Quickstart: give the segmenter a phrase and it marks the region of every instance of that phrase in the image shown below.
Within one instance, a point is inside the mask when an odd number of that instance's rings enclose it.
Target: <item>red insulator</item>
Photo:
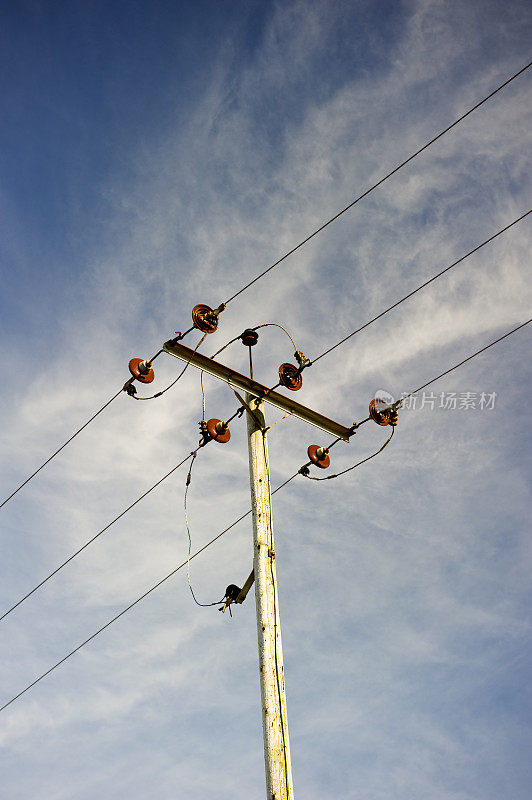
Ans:
[[[208,306],[204,304],[197,304],[192,311],[192,319],[194,326],[202,332],[207,334],[215,332],[218,326],[218,314]]]
[[[299,369],[292,364],[288,363],[283,363],[279,368],[279,375],[280,383],[288,389],[294,391],[299,390],[302,386],[302,377]]]
[[[230,439],[231,434],[227,423],[218,419],[213,418],[207,421],[207,431],[210,437],[216,441],[222,443],[227,443]]]
[[[384,426],[391,424],[392,416],[392,409],[385,404],[382,400],[376,398],[371,401],[369,405],[369,413],[371,418],[378,424]]]
[[[307,453],[310,460],[318,467],[324,469],[329,467],[330,463],[330,458],[328,454],[328,448],[317,446],[319,445],[310,445],[308,448]]]
[[[132,376],[140,382],[146,384],[151,383],[154,379],[154,370],[152,369],[151,362],[149,361],[138,358],[132,358],[129,363],[129,370]]]

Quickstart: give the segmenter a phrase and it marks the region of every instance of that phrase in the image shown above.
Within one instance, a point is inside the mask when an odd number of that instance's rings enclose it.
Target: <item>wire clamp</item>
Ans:
[[[200,445],[206,444],[211,438],[208,432],[207,425],[207,421],[203,420],[199,422],[200,433],[201,437],[200,441]]]
[[[273,561],[275,558],[275,550],[271,549],[268,549],[268,557],[272,559]]]
[[[294,356],[299,365],[300,371],[309,366],[312,365],[311,359],[306,358],[302,352],[303,351],[296,350]]]

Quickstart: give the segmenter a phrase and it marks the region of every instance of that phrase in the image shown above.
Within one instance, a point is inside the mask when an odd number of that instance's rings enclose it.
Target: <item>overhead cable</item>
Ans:
[[[227,300],[224,305],[228,304],[299,249],[359,202],[442,137],[496,94],[532,66],[532,61],[522,68],[443,130],[424,145],[351,202],[281,257]]]
[[[0,509],[12,498],[34,477],[48,464],[80,433],[97,417],[124,391],[121,389],[112,397],[86,422],[65,442],[60,447],[37,469],[18,486],[0,505]]]
[[[97,539],[128,512],[192,457],[194,453],[191,453],[174,467],[125,509],[109,523],[71,555],[15,604],[0,616],[0,621],[6,617],[47,582],[91,544]]]
[[[385,315],[428,285],[446,273],[502,234],[532,213],[532,208],[494,234],[460,258],[442,270],[380,313],[358,328],[350,333],[311,361],[310,363],[314,364],[322,358]]]
[[[474,353],[447,370],[441,373],[434,378],[407,394],[402,400],[415,394],[461,366],[506,338],[532,322],[532,318],[531,318],[509,331],[495,340]]]

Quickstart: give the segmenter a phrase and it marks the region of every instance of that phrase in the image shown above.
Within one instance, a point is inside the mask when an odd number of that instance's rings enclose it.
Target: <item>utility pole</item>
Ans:
[[[254,568],[260,679],[267,795],[267,800],[293,800],[293,789],[286,704],[280,622],[271,513],[271,494],[264,415],[264,402],[247,393],[246,400],[254,415],[247,414],[249,460],[253,526]]]
[[[253,528],[253,570],[242,589],[232,584],[235,595],[228,598],[223,610],[232,602],[242,603],[254,580],[255,586],[263,731],[267,794],[267,800],[293,800],[293,790],[288,730],[280,624],[271,511],[271,494],[264,413],[264,402],[273,405],[348,443],[354,429],[336,422],[282,394],[255,381],[252,376],[248,377],[183,345],[176,339],[164,343],[164,350],[185,362],[220,379],[231,387],[240,399],[235,387],[246,391],[245,405],[247,412],[248,442]],[[227,429],[226,423],[214,419],[210,420],[213,438]],[[315,463],[324,456],[315,455],[312,459]],[[313,445],[313,451],[319,451],[318,445]]]

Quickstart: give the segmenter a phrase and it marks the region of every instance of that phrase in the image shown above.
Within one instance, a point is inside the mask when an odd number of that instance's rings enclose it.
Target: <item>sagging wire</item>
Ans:
[[[192,459],[190,464],[185,484],[184,501],[184,514],[185,522],[188,538],[187,569],[187,579],[189,588],[194,601],[198,606],[207,607],[218,605],[223,602],[224,598],[218,601],[209,603],[200,603],[197,599],[192,586],[190,578],[190,570],[189,566],[191,558],[192,541],[188,516],[187,504],[188,492],[192,476],[192,470],[199,450],[211,441],[211,438],[206,438],[205,427],[200,425],[202,432],[204,438],[200,441],[198,448],[189,455]],[[237,417],[241,417],[245,411],[245,407],[241,405],[234,413],[224,424],[228,426],[231,421]],[[205,405],[203,405],[203,424],[205,419]]]
[[[171,384],[161,391],[149,396],[137,396],[135,387],[132,383],[127,392],[133,399],[141,401],[155,399],[163,395],[173,387],[181,379],[191,362],[189,360],[175,379]],[[193,352],[196,352],[204,341],[208,334],[206,332],[196,345]]]
[[[297,473],[310,480],[319,481],[330,480],[341,476],[353,470],[375,457],[380,453],[381,453],[391,440],[394,434],[395,428],[393,426],[390,435],[381,447],[371,455],[360,461],[348,468],[336,474],[328,475],[320,478],[310,475],[308,467],[311,462],[301,467]]]
[[[255,326],[248,329],[249,330],[257,331],[258,329],[266,327],[273,326],[280,328],[287,335],[291,342],[293,346],[295,351],[297,351],[297,347],[293,338],[288,331],[288,330],[281,325],[277,323],[267,322]],[[222,352],[228,347],[235,342],[241,340],[243,334],[238,335],[225,344],[210,357],[214,358]]]
[[[6,498],[0,504],[0,509],[4,506],[28,483],[45,467],[74,439],[93,421],[125,390],[129,395],[132,391],[133,383],[131,377],[122,388],[114,395],[85,423],[71,436],[37,469],[29,476]],[[151,365],[165,349],[160,349],[149,361]],[[194,329],[192,327],[179,337],[183,338]],[[144,398],[135,398],[138,399],[146,399]]]
[[[274,552],[275,554],[273,527],[272,512],[272,497],[268,451],[266,439],[266,431],[262,429],[262,443],[267,475],[267,480],[269,496],[269,546],[271,555],[270,558],[270,570],[273,589],[274,617],[274,654],[276,681],[283,743],[283,747],[285,784],[287,797],[288,800],[292,797],[288,776],[288,769],[286,739],[285,729],[286,723],[283,712],[283,708],[281,686],[279,671],[277,645],[278,611],[277,605],[278,601],[277,592],[277,585],[274,567]]]
[[[252,328],[252,330],[257,330],[265,327],[274,326],[280,328],[287,335],[291,342],[296,352],[298,349],[296,345],[294,340],[286,328],[281,325],[277,323],[268,322],[266,323],[260,324]]]
[[[202,422],[205,422],[206,403],[206,399],[204,387],[203,382],[203,371],[201,371],[200,374],[200,384],[202,396]]]
[[[198,606],[207,607],[218,605],[223,601],[223,599],[212,603],[200,603],[197,599],[192,586],[190,578],[190,564],[192,543],[187,510],[187,497],[192,475],[192,469],[199,450],[202,446],[201,443],[197,450],[193,451],[191,454],[192,458],[186,480],[184,499],[184,513],[185,521],[188,537],[188,549],[186,566],[187,564],[187,579],[189,588],[194,601]]]

